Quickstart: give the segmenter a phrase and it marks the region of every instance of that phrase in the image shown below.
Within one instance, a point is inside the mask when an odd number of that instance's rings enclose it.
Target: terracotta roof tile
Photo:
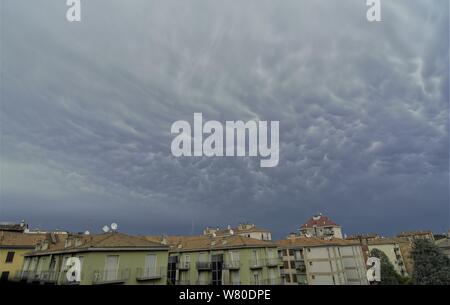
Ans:
[[[316,215],[318,216],[314,216],[307,221],[306,223],[301,226],[301,228],[311,228],[315,226],[317,227],[330,226],[339,226],[329,218],[327,216],[321,215]]]
[[[34,248],[37,243],[42,240],[46,239],[46,234],[29,234],[17,232],[9,231],[0,231],[0,247],[6,247],[10,246],[19,247],[30,248]]]
[[[217,249],[241,247],[274,247],[277,245],[272,242],[259,240],[238,235],[222,236],[218,236],[214,237],[209,235],[202,235],[198,236],[168,236],[164,237],[158,236],[146,236],[147,239],[154,242],[162,242],[163,238],[171,248],[171,251],[178,251],[211,250]]]

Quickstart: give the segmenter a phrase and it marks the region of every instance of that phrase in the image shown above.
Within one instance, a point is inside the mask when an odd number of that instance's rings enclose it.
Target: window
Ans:
[[[7,272],[3,272],[1,273],[0,282],[7,281],[9,276],[9,271],[5,271]]]
[[[295,261],[290,261],[290,267],[291,269],[295,269]]]
[[[313,264],[312,260],[311,262],[310,260],[309,265],[312,266]]]
[[[288,254],[287,250],[285,248],[283,251],[283,256],[287,256]]]
[[[285,261],[283,262],[284,266],[284,269],[289,269],[289,261]]]
[[[5,262],[6,263],[12,263],[13,261],[15,252],[8,252],[7,255]]]
[[[106,258],[105,263],[104,280],[109,281],[113,281],[118,279],[119,255],[107,255]]]
[[[154,254],[148,254],[145,258],[145,266],[143,276],[148,277],[158,275],[157,271],[157,256]]]
[[[294,253],[293,249],[289,249],[289,256],[293,256],[294,254]]]
[[[291,281],[290,274],[287,274],[285,277],[285,279],[286,283],[290,283]]]
[[[292,282],[295,283],[297,282],[297,278],[296,274],[293,274],[292,277]]]

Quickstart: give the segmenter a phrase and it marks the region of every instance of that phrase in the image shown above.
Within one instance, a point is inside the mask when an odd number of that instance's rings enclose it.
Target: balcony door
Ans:
[[[258,266],[259,264],[259,255],[258,250],[254,250],[252,251],[252,255],[253,261],[252,259],[253,266]]]
[[[108,281],[113,281],[118,279],[119,255],[109,255],[106,257],[105,272],[105,280]]]
[[[144,275],[149,276],[155,276],[157,272],[156,270],[157,264],[157,256],[154,254],[150,254],[146,256],[145,263],[145,268]]]
[[[223,259],[223,254],[215,254],[217,255],[212,255],[212,284],[215,285],[222,285],[222,279]]]

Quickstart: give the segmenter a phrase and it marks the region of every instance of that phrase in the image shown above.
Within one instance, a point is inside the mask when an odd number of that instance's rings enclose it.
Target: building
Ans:
[[[286,285],[345,285],[347,284],[364,285],[368,284],[366,276],[366,268],[362,250],[360,244],[357,242],[338,239],[325,240],[321,238],[313,237],[305,237],[292,236],[277,242],[279,247],[283,262],[283,267],[281,271],[282,276]]]
[[[236,227],[232,228],[233,227],[229,226],[225,229],[220,229],[219,227],[215,228],[211,228],[207,227],[203,232],[203,235],[218,236],[223,236],[238,235],[256,239],[270,241],[272,240],[271,232],[269,230],[257,227],[255,224],[251,224],[245,223],[247,224],[240,224]]]
[[[415,239],[427,239],[433,241],[434,241],[434,236],[432,232],[433,231],[411,231],[409,232],[403,232],[397,235],[398,238],[406,238],[412,241]]]
[[[25,221],[22,220],[22,222],[18,224],[14,223],[6,222],[1,222],[0,225],[0,231],[4,231],[15,232],[23,233],[28,227],[28,225],[26,225]]]
[[[441,249],[442,252],[450,258],[450,238],[447,236],[446,238],[440,239],[435,242],[437,246]]]
[[[300,236],[308,237],[329,238],[338,238],[342,239],[343,237],[342,231],[341,227],[326,216],[319,214],[314,216],[301,226],[299,230],[300,232]]]
[[[386,255],[390,262],[393,266],[395,271],[400,275],[405,277],[412,275],[413,264],[410,253],[412,249],[410,243],[408,239],[396,238],[380,238],[382,239],[369,240],[367,243],[369,254],[373,249],[377,249],[381,251]]]
[[[203,235],[199,236],[188,236],[146,237],[152,241],[170,244],[168,272],[168,284],[221,285],[238,285],[281,284],[280,271],[281,260],[278,256],[276,244],[266,241],[239,235],[226,235],[222,236]]]
[[[166,284],[168,257],[168,246],[160,243],[152,242],[142,237],[132,236],[116,232],[109,232],[104,234],[92,235],[69,235],[65,240],[59,240],[54,243],[49,243],[45,241],[39,242],[34,251],[26,254],[22,270],[17,276],[18,280],[34,283],[49,284],[67,284],[66,271],[66,261],[71,257],[78,257],[81,263],[81,281],[76,284],[89,285],[116,284]]]
[[[32,235],[24,234],[22,230],[11,229],[6,231],[0,230],[0,279],[3,281],[9,281],[13,279],[15,274],[22,269],[24,258],[24,254],[34,249],[36,244],[41,240],[46,239],[46,235],[34,234]]]

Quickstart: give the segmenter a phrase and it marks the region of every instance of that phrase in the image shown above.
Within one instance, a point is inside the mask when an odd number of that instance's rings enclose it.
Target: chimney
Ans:
[[[164,234],[161,239],[161,244],[166,245],[167,245],[167,238]]]

